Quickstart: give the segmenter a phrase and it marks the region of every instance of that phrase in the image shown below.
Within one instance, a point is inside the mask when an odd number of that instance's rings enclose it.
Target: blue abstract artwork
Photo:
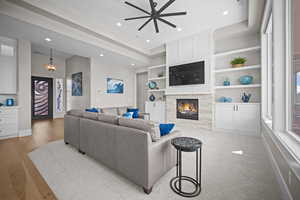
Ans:
[[[80,72],[78,73],[72,74],[72,96],[82,96],[82,72]]]
[[[300,95],[300,72],[297,72],[297,94]]]
[[[123,80],[110,78],[107,78],[107,93],[116,93],[114,94],[118,93],[119,94],[124,92],[124,84]]]

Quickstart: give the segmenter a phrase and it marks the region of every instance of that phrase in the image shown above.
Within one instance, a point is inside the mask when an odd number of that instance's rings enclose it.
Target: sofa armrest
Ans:
[[[174,138],[179,137],[181,136],[181,132],[175,130],[171,133],[165,136],[161,137],[161,139],[160,140],[156,142],[152,142],[152,143],[149,148],[148,161],[148,178],[149,176],[147,188],[150,188],[168,171],[173,168],[176,164],[176,151],[174,147],[172,146],[171,141]]]

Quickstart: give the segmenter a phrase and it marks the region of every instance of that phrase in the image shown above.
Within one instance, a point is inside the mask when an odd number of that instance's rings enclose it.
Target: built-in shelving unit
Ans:
[[[148,68],[148,82],[152,81],[156,83],[158,88],[156,89],[148,89],[148,97],[153,94],[154,95],[156,100],[164,101],[164,95],[166,87],[166,65],[164,64],[165,65],[152,66]]]
[[[243,93],[251,94],[250,102],[258,103],[260,102],[261,80],[261,75],[260,52],[261,48],[259,45],[259,37],[249,33],[247,34],[238,36],[232,35],[231,37],[225,38],[221,40],[217,40],[215,44],[215,53],[213,57],[215,66],[214,70],[213,70],[215,82],[214,91],[215,89],[215,102],[219,104],[218,100],[222,97],[226,97],[231,98],[233,103],[242,103],[241,96],[242,98]],[[237,68],[233,68],[230,63],[233,59],[238,57],[242,57],[247,59],[245,66]],[[253,76],[253,83],[246,85],[242,85],[240,82],[240,78],[246,75]],[[231,84],[228,86],[224,86],[224,81],[229,80]]]

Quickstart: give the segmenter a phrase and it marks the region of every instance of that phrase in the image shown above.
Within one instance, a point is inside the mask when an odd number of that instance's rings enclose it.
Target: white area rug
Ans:
[[[190,136],[199,137],[204,143],[203,151],[202,190],[200,196],[191,199],[212,200],[280,200],[278,187],[270,164],[260,139],[237,135],[232,135],[202,131],[197,130],[189,132]],[[175,167],[170,171],[156,183],[151,194],[146,195],[141,188],[86,155],[82,155],[75,149],[66,144],[62,141],[57,141],[48,144],[30,153],[29,156],[59,200],[95,200],[99,199],[108,200],[169,200],[186,199],[175,194],[169,187],[169,181],[175,174]],[[195,153],[185,153],[183,156],[183,173],[194,177],[195,169]],[[244,154],[240,155],[232,154],[233,150],[243,150]],[[190,185],[185,184],[184,188],[188,190]]]

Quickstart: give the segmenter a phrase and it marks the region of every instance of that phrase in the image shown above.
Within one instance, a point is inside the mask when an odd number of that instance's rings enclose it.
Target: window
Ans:
[[[289,52],[289,62],[290,66],[287,73],[288,75],[287,79],[288,91],[288,102],[289,106],[288,107],[287,128],[289,133],[293,136],[300,141],[300,22],[299,18],[300,16],[300,12],[292,8],[297,8],[294,6],[300,6],[299,1],[290,1],[289,17],[289,26],[288,31],[291,33],[289,43],[290,43]]]
[[[267,102],[266,100],[267,106],[266,104],[267,109],[266,116],[265,117],[270,120],[272,120],[272,115],[274,99],[273,100],[274,82],[274,77],[273,72],[274,74],[273,65],[273,32],[272,21],[273,19],[271,14],[265,33],[266,39],[266,49],[265,49],[267,57],[266,63],[267,67],[267,92],[267,97],[266,95]]]

